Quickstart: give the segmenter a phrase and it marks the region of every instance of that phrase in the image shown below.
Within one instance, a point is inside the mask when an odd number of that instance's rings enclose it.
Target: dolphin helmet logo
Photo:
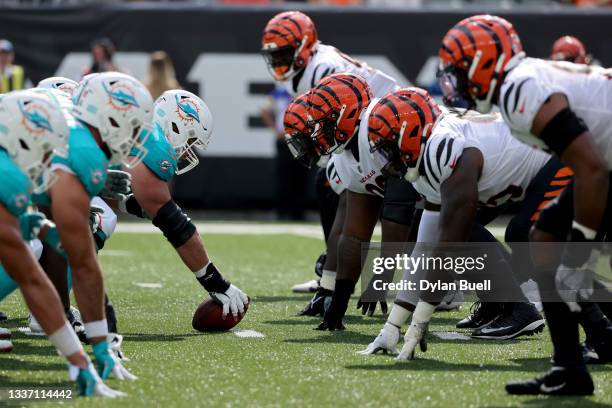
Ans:
[[[126,110],[131,108],[132,106],[138,108],[140,107],[130,88],[123,83],[116,81],[110,84],[104,83],[103,86],[105,90],[109,96],[109,101],[112,106],[119,110]]]
[[[20,103],[19,106],[20,111],[23,115],[25,127],[31,132],[36,133],[41,133],[45,131],[53,132],[53,129],[49,119],[49,116],[42,106],[41,106],[25,102],[27,103]]]
[[[185,98],[185,100],[180,100],[179,95],[175,95],[175,99],[179,110],[177,111],[183,119],[188,121],[195,120],[200,124],[200,119],[197,107],[189,98]],[[185,116],[181,115],[181,111]]]

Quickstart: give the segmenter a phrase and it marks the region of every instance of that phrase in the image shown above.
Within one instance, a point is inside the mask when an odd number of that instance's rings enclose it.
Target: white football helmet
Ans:
[[[3,96],[0,100],[0,147],[4,148],[15,163],[27,176],[33,184],[33,193],[40,193],[49,189],[55,180],[49,169],[53,156],[57,154],[65,157],[67,153],[67,145],[69,133],[69,128],[60,107],[52,102],[45,96],[30,90],[12,92]]]
[[[110,165],[116,165],[122,164],[130,168],[136,166],[146,156],[146,150],[143,145],[150,132],[153,114],[153,100],[147,88],[136,79],[126,74],[115,72],[107,72],[96,74],[91,74],[84,77],[73,94],[74,107],[72,112],[74,117],[98,130],[103,141],[108,147],[111,153]]]
[[[37,88],[58,89],[62,91],[67,93],[72,96],[74,92],[78,86],[77,82],[65,77],[50,77],[40,81],[37,86]]]
[[[176,174],[183,174],[194,168],[199,162],[195,148],[206,149],[209,143],[213,127],[212,113],[202,99],[190,92],[182,90],[170,90],[163,93],[155,102],[154,122],[162,129],[169,142],[175,151],[178,163],[178,168]]]

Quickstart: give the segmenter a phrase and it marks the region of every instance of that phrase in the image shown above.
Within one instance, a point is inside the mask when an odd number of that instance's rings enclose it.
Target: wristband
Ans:
[[[230,286],[230,282],[223,278],[223,277],[217,269],[211,261],[206,267],[206,271],[204,275],[196,278],[204,288],[207,291],[211,293],[224,293],[228,290]]]

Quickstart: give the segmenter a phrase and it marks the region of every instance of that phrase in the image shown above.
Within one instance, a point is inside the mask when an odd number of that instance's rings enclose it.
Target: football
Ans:
[[[192,320],[192,325],[194,329],[201,332],[220,331],[226,331],[236,326],[244,317],[247,312],[250,301],[244,305],[244,313],[235,318],[229,313],[223,320],[222,313],[222,306],[214,301],[212,298],[208,298],[202,301],[195,311]]]

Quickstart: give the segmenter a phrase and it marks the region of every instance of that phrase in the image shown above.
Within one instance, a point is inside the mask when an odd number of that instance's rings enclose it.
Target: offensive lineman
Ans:
[[[543,304],[554,347],[553,367],[543,376],[528,381],[507,384],[506,389],[511,394],[587,395],[593,394],[593,382],[584,364],[579,344],[578,313],[588,306],[586,302],[593,292],[594,267],[599,255],[598,244],[609,230],[609,172],[612,168],[612,128],[609,121],[612,111],[609,96],[612,92],[610,70],[565,62],[554,62],[526,57],[519,38],[511,23],[499,17],[482,15],[463,19],[445,35],[439,52],[441,85],[447,100],[462,100],[482,112],[488,112],[493,104],[499,107],[514,136],[530,146],[554,152],[575,172],[573,181],[554,204],[543,210],[531,238],[537,242],[564,241],[583,243],[580,247],[566,245],[561,261],[551,258],[549,253],[532,253],[534,261],[540,269],[536,277],[541,290],[559,291],[555,301]],[[611,334],[604,331],[602,338]]]
[[[115,398],[126,394],[108,388],[101,380],[66,318],[59,298],[53,286],[38,264],[33,253],[23,241],[39,237],[57,248],[59,241],[59,235],[54,225],[46,220],[41,213],[26,213],[32,191],[40,193],[50,188],[54,181],[48,170],[56,153],[66,155],[69,129],[61,110],[46,98],[30,91],[18,91],[2,96],[0,103],[0,165],[4,179],[0,191],[0,261],[0,281],[3,286],[13,286],[9,276],[15,279],[29,308],[37,317],[51,341],[61,355],[66,357],[69,363],[69,375],[72,380],[76,380],[79,394],[87,396],[96,395]],[[2,290],[2,298],[10,292]]]

